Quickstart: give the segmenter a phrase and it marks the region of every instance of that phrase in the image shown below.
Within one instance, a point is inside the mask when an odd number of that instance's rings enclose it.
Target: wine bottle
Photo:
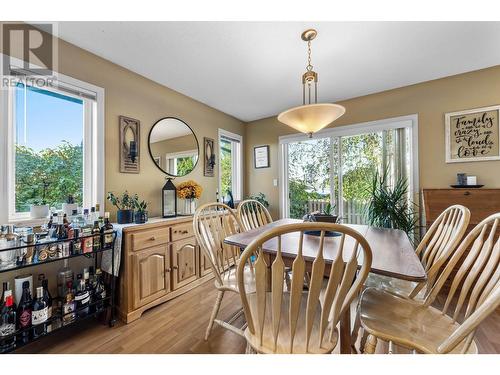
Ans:
[[[82,251],[83,253],[87,253],[92,252],[93,248],[92,226],[88,212],[88,209],[84,209],[84,222],[85,222],[82,226],[80,234],[83,236],[82,243]]]
[[[113,244],[113,226],[109,221],[109,212],[105,212],[105,215],[104,224],[101,228],[101,232],[103,241],[103,249],[111,249]]]
[[[102,279],[102,273],[100,269],[96,269],[95,279],[94,298],[96,302],[96,311],[98,311],[102,309],[104,305],[103,301],[106,297],[106,291],[105,286]]]
[[[17,311],[17,321],[18,329],[23,330],[19,335],[18,339],[21,343],[25,344],[29,342],[30,336],[30,332],[29,328],[31,327],[32,319],[32,299],[30,291],[30,285],[29,281],[24,281],[22,285],[23,290],[22,295]]]
[[[3,282],[2,285],[2,294],[0,302],[0,308],[5,301],[5,294],[8,289],[9,291],[9,283],[7,282]]]
[[[36,298],[33,303],[32,308],[32,326],[33,338],[37,338],[46,334],[47,330],[46,325],[48,318],[48,306],[43,296],[44,290],[42,286],[36,288]]]
[[[49,230],[49,234],[50,238],[57,239],[57,231],[59,224],[59,217],[57,213],[54,213],[52,216],[52,223]]]
[[[52,310],[53,302],[52,297],[48,288],[48,279],[44,279],[42,282],[43,292],[43,298],[47,305],[48,319],[52,319]],[[52,328],[52,325],[50,321],[47,325],[47,332],[51,332]]]
[[[58,271],[57,278],[57,287],[58,295],[61,299],[62,298],[66,296],[68,292],[67,285],[68,285],[68,281],[72,283],[74,276],[74,274],[72,270],[69,266],[69,260],[65,259],[63,264],[63,268],[62,268]]]
[[[99,225],[97,220],[95,221],[94,222],[94,226],[92,230],[93,238],[93,251],[100,251],[101,247],[100,230]]]
[[[71,323],[75,320],[76,317],[75,312],[75,306],[74,297],[72,291],[72,281],[68,281],[67,284],[66,288],[67,292],[66,297],[66,301],[63,306],[62,310],[63,314],[62,321],[63,319],[63,325],[67,325]]]
[[[13,350],[15,347],[15,336],[14,334],[16,330],[16,312],[12,294],[12,290],[6,290],[4,294],[5,300],[0,310],[0,353],[4,353]]]
[[[82,318],[88,315],[89,311],[89,305],[90,299],[89,292],[85,286],[85,281],[81,278],[82,274],[78,275],[79,281],[75,295],[75,299],[77,315],[78,317]]]
[[[93,273],[93,267],[88,267],[90,268],[84,268],[83,271],[83,279],[85,283],[85,289],[89,294],[89,310],[88,308],[89,313],[91,313],[95,312],[95,305],[91,305],[94,301],[94,291],[91,279],[90,269],[92,269],[92,275]]]

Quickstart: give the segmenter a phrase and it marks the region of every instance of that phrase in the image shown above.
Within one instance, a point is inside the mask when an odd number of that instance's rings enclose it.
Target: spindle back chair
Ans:
[[[427,281],[418,283],[401,280],[379,275],[370,274],[367,280],[366,286],[380,288],[399,295],[413,299],[418,297],[422,301],[430,292],[444,266],[460,243],[467,229],[470,219],[470,210],[461,205],[453,205],[444,210],[432,224],[420,242],[415,251],[422,263],[427,275]]]
[[[271,229],[253,240],[243,253],[238,268],[238,283],[244,311],[248,326],[245,331],[248,346],[254,351],[264,353],[330,353],[336,346],[338,339],[337,324],[342,314],[350,305],[365,281],[371,266],[372,254],[370,247],[364,237],[355,230],[339,224],[313,222],[288,224]],[[291,246],[288,240],[283,248],[282,236],[293,232],[300,232],[299,240],[296,249],[297,253],[292,266],[292,278],[290,290],[285,290],[284,283],[285,264],[283,259],[287,252],[287,246]],[[317,237],[318,251],[314,259],[305,259],[302,250],[304,238],[307,231],[319,231],[321,236]],[[249,290],[243,281],[244,263],[253,256],[257,256],[254,266],[255,274],[255,290]],[[278,246],[272,262],[265,250],[265,242],[272,239],[277,240]],[[336,252],[332,264],[326,264],[323,254],[327,246]],[[312,269],[308,289],[304,291],[304,276],[308,268]],[[326,232],[336,232],[341,235],[337,237],[325,237]],[[362,266],[358,273],[358,257],[362,257]],[[328,277],[325,281],[325,270]]]
[[[256,200],[250,199],[241,202],[238,206],[237,213],[244,230],[246,231],[260,227],[273,221],[272,218],[267,209],[263,204]]]
[[[236,278],[236,266],[239,261],[241,252],[239,248],[224,243],[224,239],[228,236],[240,232],[242,227],[233,209],[222,203],[209,203],[199,207],[194,214],[193,223],[195,236],[205,258],[209,263],[215,278],[215,286],[218,292],[215,304],[210,318],[205,337],[205,341],[209,337],[214,322],[238,334],[243,335],[243,331],[233,326],[232,324],[242,312],[241,310],[227,322],[216,319],[225,292],[230,292],[239,293]],[[251,267],[246,268],[244,281],[250,284],[254,283],[254,280]]]
[[[466,353],[477,352],[477,347],[473,339],[476,327],[492,312],[500,305],[500,238],[499,234],[500,212],[490,216],[478,224],[466,237],[452,256],[422,304],[418,304],[412,301],[404,300],[370,288],[363,293],[360,303],[360,313],[362,325],[372,337],[367,342],[369,351],[373,350],[377,337],[425,353],[444,353],[453,352]],[[458,264],[458,270],[452,279],[450,288],[442,308],[432,307],[437,303],[436,298]],[[410,321],[407,316],[413,316]],[[470,247],[469,254],[465,254]],[[452,314],[448,315],[449,310]]]

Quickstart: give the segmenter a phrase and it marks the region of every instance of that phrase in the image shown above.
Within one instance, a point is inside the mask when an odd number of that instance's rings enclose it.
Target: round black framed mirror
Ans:
[[[150,156],[157,167],[166,174],[173,177],[181,177],[186,175],[193,171],[197,164],[199,159],[199,144],[196,136],[190,127],[183,121],[174,117],[166,117],[157,121],[150,130],[148,138],[148,145]]]

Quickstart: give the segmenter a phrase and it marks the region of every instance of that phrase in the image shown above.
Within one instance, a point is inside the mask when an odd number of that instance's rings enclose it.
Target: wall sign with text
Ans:
[[[263,168],[269,168],[270,166],[269,153],[269,145],[265,145],[261,146],[258,146],[254,147],[254,168],[258,169]]]
[[[500,160],[500,124],[499,120],[500,110],[500,106],[493,106],[449,113],[445,113],[446,145],[446,163],[496,160]]]

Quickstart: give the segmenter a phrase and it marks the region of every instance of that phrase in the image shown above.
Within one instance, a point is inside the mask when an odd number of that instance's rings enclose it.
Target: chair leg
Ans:
[[[377,337],[374,337],[376,336],[369,334],[364,347],[364,353],[369,354],[374,354],[377,344]]]
[[[356,342],[358,337],[359,330],[361,329],[361,324],[360,315],[358,309],[356,309],[356,313],[355,320],[353,324],[351,337],[351,341],[353,344],[353,346]]]
[[[215,304],[212,311],[209,322],[206,332],[205,337],[205,341],[207,341],[212,329],[215,318],[216,318],[219,311],[222,300],[224,295],[224,291],[218,291],[218,293],[216,299]]]
[[[291,280],[290,275],[289,273],[285,271],[285,282],[287,289],[287,291],[291,292]]]
[[[310,279],[311,275],[309,272],[306,272],[304,275],[304,284],[306,285],[304,285],[307,289],[308,290],[310,285],[311,277]]]
[[[257,353],[249,343],[247,342],[245,354],[257,354]]]
[[[364,353],[364,350],[368,336],[368,333],[362,328],[361,327],[362,331],[362,335],[360,341],[360,346],[359,344],[360,352],[363,353]]]

